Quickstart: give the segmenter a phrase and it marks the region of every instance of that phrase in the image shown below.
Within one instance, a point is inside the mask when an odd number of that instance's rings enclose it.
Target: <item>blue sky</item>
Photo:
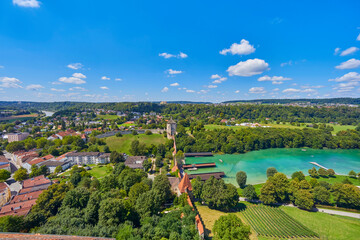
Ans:
[[[279,98],[293,98],[360,97],[360,1],[184,1],[46,0],[0,0],[0,100],[37,101],[166,101],[186,100],[218,102],[237,99]]]

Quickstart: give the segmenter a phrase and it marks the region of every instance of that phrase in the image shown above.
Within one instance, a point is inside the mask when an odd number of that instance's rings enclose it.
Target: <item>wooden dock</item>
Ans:
[[[212,176],[216,178],[216,179],[220,179],[225,176],[225,173],[223,172],[212,172],[210,173],[206,173],[194,174],[190,174],[188,175],[190,180],[196,178],[198,176],[200,177],[202,181],[206,181],[208,179]]]
[[[216,167],[216,164],[214,163],[201,163],[199,164],[191,164],[183,165],[184,170],[185,169],[194,168],[203,168],[212,167]]]
[[[312,164],[319,167],[324,169],[327,170],[329,169],[321,165],[316,162],[309,162]],[[335,172],[336,175],[340,175],[339,174]]]

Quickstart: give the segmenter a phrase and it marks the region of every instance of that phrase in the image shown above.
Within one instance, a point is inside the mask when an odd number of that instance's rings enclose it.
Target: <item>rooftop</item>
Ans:
[[[24,180],[22,184],[23,188],[27,188],[36,186],[40,185],[51,184],[51,180],[48,179],[43,175]]]

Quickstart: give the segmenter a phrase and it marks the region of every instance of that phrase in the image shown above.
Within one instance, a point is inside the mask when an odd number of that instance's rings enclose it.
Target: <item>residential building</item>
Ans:
[[[0,207],[4,205],[10,200],[11,196],[11,191],[8,185],[4,182],[0,182]]]
[[[39,157],[30,159],[23,163],[22,166],[23,167],[29,172],[31,172],[31,168],[33,164],[34,165],[40,166],[41,163],[54,159],[54,156],[50,154],[48,155],[47,155],[43,157]]]
[[[14,133],[8,134],[8,142],[10,143],[16,141],[21,141],[26,139],[29,135],[29,133],[25,132],[23,133]]]
[[[144,161],[148,159],[147,158],[146,156],[128,156],[125,161],[125,165],[133,169],[143,169],[143,165],[142,167]]]
[[[110,162],[110,153],[90,152],[74,152],[76,153],[71,153],[66,156],[68,160],[74,164],[82,165],[91,164],[105,164]]]
[[[73,164],[69,161],[62,161],[52,160],[48,160],[50,161],[46,161],[39,163],[39,166],[43,166],[44,165],[48,167],[50,172],[50,173],[54,173],[57,166],[61,166],[63,171],[71,167],[72,165]]]
[[[27,179],[22,182],[22,187],[23,189],[35,187],[40,186],[46,186],[46,188],[50,186],[52,184],[51,180],[50,180],[43,175]]]
[[[0,155],[0,170],[3,169],[7,170],[7,171],[11,172],[10,162],[8,160],[4,155]]]

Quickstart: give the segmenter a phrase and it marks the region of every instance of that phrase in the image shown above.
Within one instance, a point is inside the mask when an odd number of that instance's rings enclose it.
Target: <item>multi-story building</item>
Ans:
[[[11,192],[9,186],[4,182],[0,182],[0,207],[4,205],[10,200],[11,196]]]
[[[23,133],[12,133],[7,135],[8,137],[8,142],[10,143],[16,141],[21,141],[26,139],[29,135],[29,133],[25,132]]]
[[[110,153],[90,152],[78,152],[74,153],[71,153],[66,156],[68,161],[72,162],[75,164],[81,165],[92,164],[105,164],[110,162]]]
[[[173,139],[173,138],[176,134],[176,129],[177,125],[176,122],[171,119],[167,122],[167,138],[169,139]]]

